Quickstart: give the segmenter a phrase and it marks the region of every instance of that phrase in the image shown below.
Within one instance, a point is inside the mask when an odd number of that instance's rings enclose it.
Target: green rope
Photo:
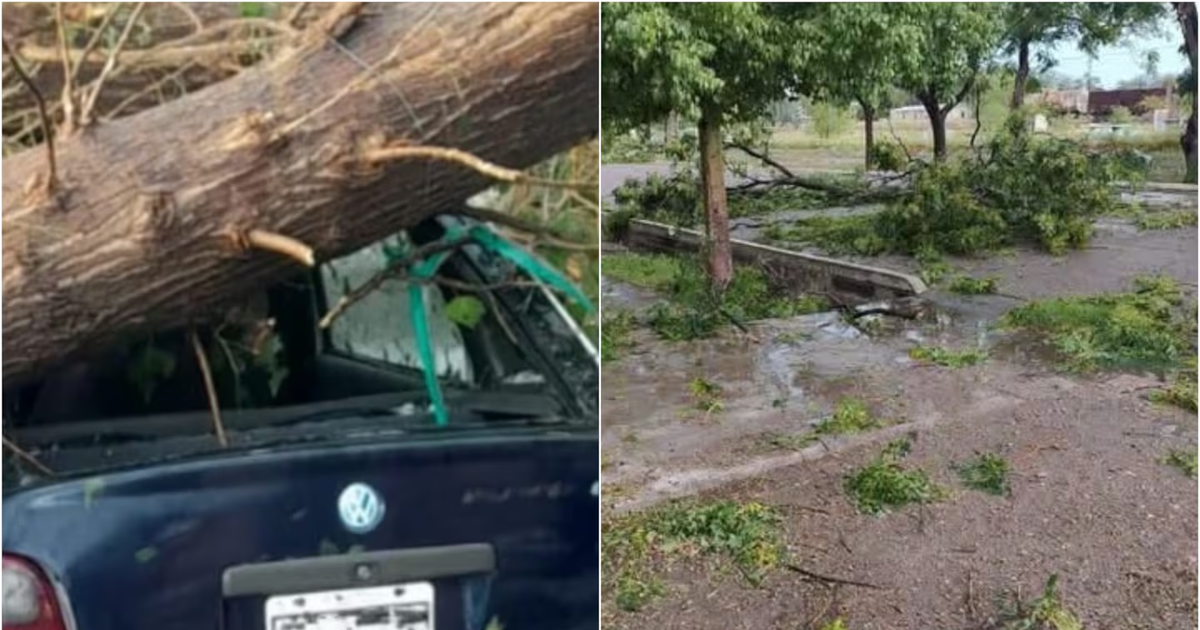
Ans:
[[[448,413],[438,378],[424,295],[423,281],[431,280],[450,255],[450,251],[443,251],[421,260],[410,262],[409,275],[416,281],[409,284],[408,291],[412,323],[424,374],[424,381],[432,406],[437,426],[447,426]],[[531,277],[564,294],[590,314],[594,312],[594,306],[584,293],[546,262],[482,225],[477,225],[467,229],[455,226],[447,229],[440,242],[456,241],[467,237],[484,249],[508,260]],[[384,246],[384,253],[390,267],[408,256],[409,246],[396,247]]]

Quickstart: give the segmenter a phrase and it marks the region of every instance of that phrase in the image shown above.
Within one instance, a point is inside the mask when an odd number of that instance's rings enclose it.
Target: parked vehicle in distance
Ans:
[[[457,250],[442,269],[446,282],[423,287],[449,419],[446,427],[435,426],[408,313],[408,289],[403,278],[392,278],[322,330],[318,323],[334,302],[384,267],[384,241],[271,287],[256,298],[273,326],[265,335],[204,337],[230,447],[218,445],[202,377],[186,331],[169,332],[65,371],[59,383],[34,383],[4,391],[5,434],[54,472],[48,475],[6,450],[3,504],[4,630],[327,630],[504,628],[557,630],[598,627],[598,359],[594,348],[553,294],[534,282],[509,283],[515,268],[472,244]],[[446,308],[456,296],[476,294],[478,284],[494,287],[477,322],[455,323]],[[466,219],[441,215],[400,236],[417,245],[431,241]]]

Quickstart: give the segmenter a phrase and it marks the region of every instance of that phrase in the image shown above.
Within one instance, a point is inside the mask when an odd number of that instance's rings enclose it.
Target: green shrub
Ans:
[[[870,164],[875,168],[885,171],[901,171],[908,165],[908,158],[903,149],[898,143],[883,141],[874,143],[871,147],[869,158]]]

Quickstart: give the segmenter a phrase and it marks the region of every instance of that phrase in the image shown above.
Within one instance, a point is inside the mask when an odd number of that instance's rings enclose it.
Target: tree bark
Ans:
[[[921,102],[929,117],[932,131],[935,161],[944,161],[947,155],[946,116],[948,112],[943,110],[935,97],[929,94],[925,94],[920,97]]]
[[[875,108],[869,103],[864,100],[860,99],[858,101],[863,112],[864,128],[864,161],[865,169],[869,171],[873,165],[872,155],[874,143],[874,121],[876,113]]]
[[[699,124],[702,195],[705,208],[707,236],[708,271],[712,286],[719,291],[723,291],[733,279],[733,269],[727,196],[725,185],[725,170],[721,126],[721,111],[708,107],[702,114]]]
[[[1018,64],[1014,81],[1014,85],[1010,105],[1011,110],[1017,110],[1023,106],[1027,82],[1030,74],[1030,42],[1027,40],[1021,40],[1018,45]]]
[[[1192,81],[1196,81],[1198,76],[1197,71],[1197,33],[1198,23],[1196,6],[1194,2],[1172,3],[1183,33],[1191,70]],[[1189,117],[1185,130],[1180,139],[1181,147],[1185,157],[1186,171],[1184,178],[1184,183],[1197,183],[1197,101],[1196,86],[1192,84],[1192,111]]]
[[[229,300],[299,272],[300,265],[282,256],[238,246],[245,241],[231,236],[257,229],[289,236],[311,247],[319,261],[345,254],[455,206],[492,183],[475,171],[447,161],[388,159],[381,149],[414,145],[456,147],[507,167],[526,168],[598,133],[598,8],[592,3],[520,4],[386,3],[356,14],[352,5],[340,23],[315,23],[301,44],[266,65],[136,116],[94,125],[56,143],[57,171],[50,180],[46,152],[39,146],[3,160],[3,385],[17,384],[47,368],[105,348],[135,333],[197,323]]]

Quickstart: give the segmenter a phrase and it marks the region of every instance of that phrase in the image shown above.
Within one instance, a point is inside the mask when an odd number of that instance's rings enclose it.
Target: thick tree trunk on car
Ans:
[[[732,279],[733,273],[727,193],[725,186],[725,172],[721,126],[721,113],[717,110],[708,109],[702,114],[699,127],[701,174],[708,240],[706,250],[711,285],[718,290],[724,290]]]
[[[1021,40],[1018,45],[1018,64],[1015,76],[1013,91],[1010,103],[1010,108],[1015,111],[1023,106],[1027,82],[1030,74],[1030,42],[1026,40]]]
[[[446,161],[382,159],[378,148],[414,145],[454,146],[505,166],[526,168],[597,133],[598,14],[595,4],[372,4],[330,29],[338,43],[323,32],[310,32],[304,43],[269,64],[139,115],[93,126],[57,143],[57,179],[47,196],[48,162],[45,147],[36,147],[3,160],[3,376],[8,387],[52,365],[103,348],[140,331],[195,323],[229,300],[296,272],[299,264],[275,254],[240,250],[231,234],[257,229],[292,237],[312,247],[318,260],[345,254],[459,204],[491,183],[474,171]]]

